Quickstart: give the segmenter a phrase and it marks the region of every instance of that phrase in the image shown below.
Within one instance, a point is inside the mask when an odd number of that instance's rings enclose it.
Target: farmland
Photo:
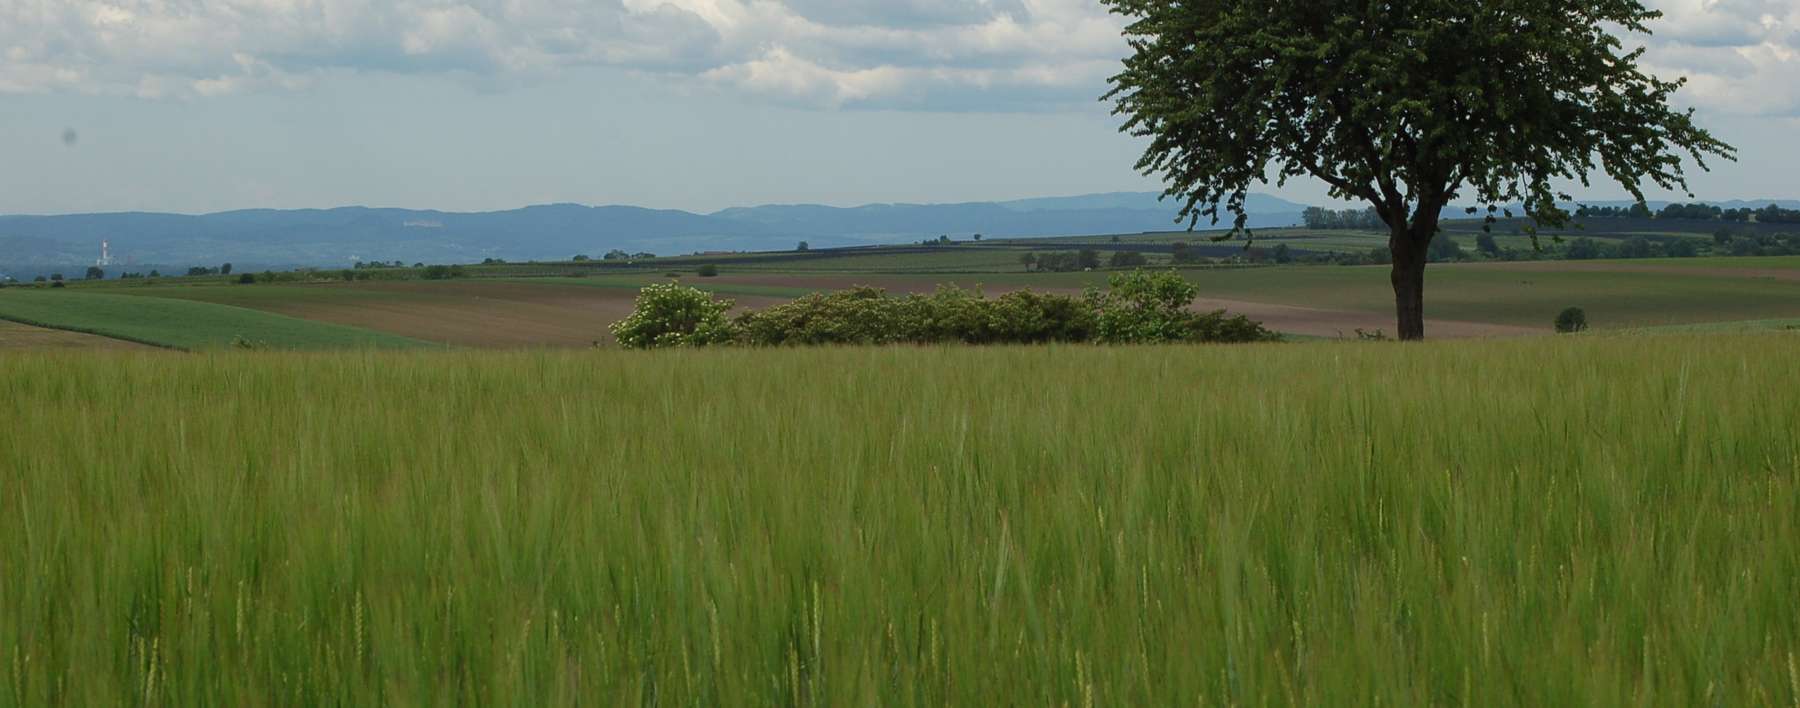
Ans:
[[[162,298],[143,298],[92,292],[61,292],[54,290],[6,292],[0,298],[0,319],[170,348],[202,349],[226,347],[236,343],[287,349],[402,348],[421,346],[425,343],[389,334],[264,313],[249,309]]]
[[[427,280],[404,268],[366,273],[101,281],[0,291],[0,539],[0,704],[377,704],[1104,704],[1385,703],[1754,705],[1793,703],[1800,642],[1800,408],[1795,408],[1800,258],[1786,257],[1441,263],[1428,270],[1429,332],[1450,340],[1425,344],[1298,342],[1233,346],[760,349],[642,353],[613,349],[606,325],[627,315],[640,287],[676,278],[755,309],[860,283],[913,294],[945,285],[1076,294],[1111,272],[1025,272],[1020,253],[1077,245],[1163,254],[1175,241],[1148,234],[1106,239],[655,259],[652,263],[471,264],[460,279]],[[1201,292],[1194,308],[1246,314],[1303,341],[1392,326],[1392,296],[1384,266],[1246,264],[1230,259],[1178,271]],[[1598,332],[1571,337],[1538,336],[1567,305],[1584,307]],[[1287,242],[1354,254],[1368,234],[1291,232]]]
[[[1413,345],[1331,343],[1149,348],[850,349],[789,351],[281,354],[0,353],[0,594],[0,646],[7,703],[352,703],[1089,704],[1248,703],[1789,705],[1800,638],[1800,416],[1793,334],[1534,338]]]

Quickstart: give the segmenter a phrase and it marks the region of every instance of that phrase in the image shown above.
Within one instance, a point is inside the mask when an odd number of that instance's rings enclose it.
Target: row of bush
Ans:
[[[930,295],[891,296],[879,288],[861,287],[830,293],[814,293],[784,304],[731,316],[734,302],[679,283],[650,285],[640,292],[633,313],[609,328],[622,346],[635,349],[725,345],[768,346],[923,344],[1038,344],[1051,342],[1121,344],[1192,342],[1250,342],[1278,340],[1279,335],[1242,316],[1229,316],[1223,311],[1200,313],[1188,309],[1198,293],[1195,287],[1173,272],[1136,272],[1113,275],[1108,289],[1090,288],[1080,297],[1017,290],[989,300],[979,292],[945,285]]]

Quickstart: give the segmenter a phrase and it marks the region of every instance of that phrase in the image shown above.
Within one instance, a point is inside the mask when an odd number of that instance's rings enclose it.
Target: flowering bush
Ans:
[[[726,315],[736,304],[730,300],[715,299],[711,294],[678,283],[651,284],[640,291],[632,315],[610,326],[610,330],[622,347],[633,349],[643,349],[720,344],[730,343],[736,338],[735,328]]]

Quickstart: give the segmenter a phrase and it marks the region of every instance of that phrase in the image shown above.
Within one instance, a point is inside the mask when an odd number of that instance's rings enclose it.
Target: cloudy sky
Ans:
[[[546,202],[619,203],[698,210],[771,202],[959,201],[1157,188],[1131,168],[1142,145],[1115,132],[1117,122],[1097,100],[1124,51],[1119,22],[1088,0],[0,0],[0,213],[41,213],[133,209],[194,212],[250,207],[309,207],[360,204],[480,211]],[[1692,78],[1683,100],[1701,109],[1702,122],[1744,150],[1742,160],[1693,180],[1697,192],[1712,199],[1800,196],[1800,0],[1651,0],[1666,13],[1646,60],[1659,74]],[[1323,202],[1322,187],[1292,183],[1274,192],[1304,202]],[[1590,198],[1620,197],[1617,188],[1596,186]]]

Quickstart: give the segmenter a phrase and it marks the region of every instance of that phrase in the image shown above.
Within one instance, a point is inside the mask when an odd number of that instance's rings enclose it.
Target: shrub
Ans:
[[[1228,317],[1223,310],[1201,315],[1188,309],[1197,295],[1197,288],[1173,271],[1155,272],[1137,272],[1114,275],[1109,282],[1109,290],[1088,289],[1087,299],[1095,317],[1095,341],[1107,344],[1144,344],[1182,342],[1247,342],[1276,340],[1279,336],[1242,316]]]
[[[1561,312],[1555,319],[1555,330],[1559,333],[1578,333],[1588,330],[1588,323],[1584,310],[1578,307],[1569,307]]]
[[[1019,290],[990,301],[979,292],[946,285],[929,295],[890,296],[881,289],[863,286],[830,293],[812,293],[794,301],[743,314],[728,323],[722,319],[732,303],[712,300],[706,293],[674,284],[648,286],[641,294],[632,317],[613,326],[614,335],[628,348],[735,343],[752,346],[937,344],[1026,344],[1096,341],[1110,343],[1273,341],[1279,337],[1246,317],[1229,317],[1222,311],[1200,314],[1188,310],[1196,289],[1174,273],[1139,273],[1115,275],[1109,291],[1092,290],[1081,298]]]
[[[257,281],[254,274],[246,272],[239,275],[236,281],[239,284],[255,284]]]
[[[697,274],[701,277],[716,277],[719,273],[719,268],[713,264],[706,264],[700,266],[697,270]]]
[[[445,280],[460,276],[460,267],[456,267],[441,265],[433,265],[423,269],[422,278],[429,280]]]
[[[1072,343],[1089,341],[1093,338],[1096,324],[1094,315],[1083,300],[1074,297],[1021,290],[1005,294],[994,300],[991,307],[993,326],[997,341],[1008,343],[1035,344],[1054,342]]]
[[[648,285],[639,292],[632,314],[611,326],[610,330],[623,348],[644,349],[730,343],[736,338],[736,331],[726,314],[734,307],[733,301],[714,298],[711,294],[677,283]]]
[[[1427,248],[1428,259],[1433,262],[1451,262],[1463,260],[1464,254],[1459,243],[1447,235],[1440,235],[1431,241]]]
[[[911,328],[916,331],[921,325],[916,309],[910,314],[901,300],[887,297],[881,289],[863,286],[830,293],[812,293],[791,302],[740,315],[736,322],[741,342],[758,346],[847,344],[876,345],[909,341],[907,327],[908,314],[912,316]]]

